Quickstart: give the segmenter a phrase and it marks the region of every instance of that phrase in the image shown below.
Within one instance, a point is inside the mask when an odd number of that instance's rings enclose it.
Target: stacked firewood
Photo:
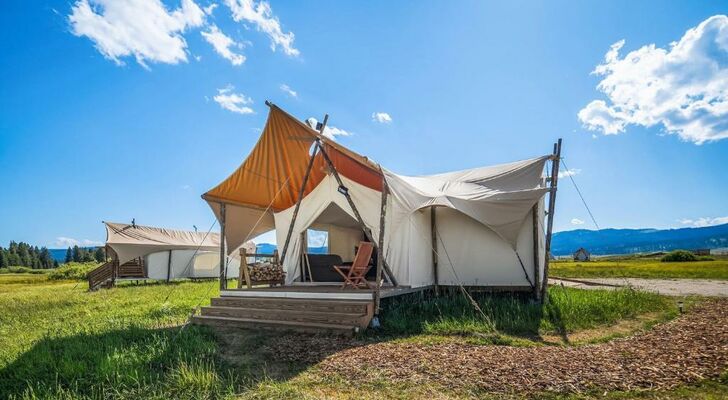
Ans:
[[[283,270],[282,266],[264,262],[260,263],[257,263],[249,267],[250,277],[251,281],[281,281],[285,280],[285,274]]]

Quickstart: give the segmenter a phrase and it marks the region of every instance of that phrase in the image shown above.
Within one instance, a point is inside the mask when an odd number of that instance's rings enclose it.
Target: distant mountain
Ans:
[[[556,257],[570,254],[582,246],[595,255],[641,253],[646,252],[667,251],[678,249],[720,248],[728,246],[728,224],[707,227],[670,229],[661,230],[655,229],[615,229],[587,230],[583,229],[553,233],[552,244],[552,252]]]
[[[48,249],[51,254],[52,258],[60,263],[64,263],[67,249]],[[95,247],[86,247],[83,249],[90,250],[94,250],[97,248]]]
[[[273,254],[274,250],[276,250],[277,246],[273,244],[267,243],[256,244],[256,252],[259,254]],[[328,249],[325,245],[321,247],[308,247],[308,253],[313,254],[324,254],[328,253]]]

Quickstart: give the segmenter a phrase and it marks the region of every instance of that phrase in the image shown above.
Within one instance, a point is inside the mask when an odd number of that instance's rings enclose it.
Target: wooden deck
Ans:
[[[249,289],[229,289],[221,292],[221,297],[257,297],[280,298],[319,299],[362,300],[374,300],[374,289],[362,289],[342,288],[340,283],[333,284],[319,283],[314,284],[302,283],[288,285],[271,287],[256,287]],[[414,288],[400,286],[398,287],[386,286],[381,287],[381,297],[383,298],[400,295],[424,290],[428,287]]]

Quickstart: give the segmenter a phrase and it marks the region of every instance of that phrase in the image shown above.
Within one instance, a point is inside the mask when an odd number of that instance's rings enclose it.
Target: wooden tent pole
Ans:
[[[220,268],[220,276],[219,274],[220,283],[219,281],[220,290],[225,290],[227,285],[226,286],[225,265],[226,258],[225,245],[225,231],[226,209],[226,203],[220,203]]]
[[[432,256],[432,263],[434,279],[435,289],[435,294],[439,296],[439,287],[438,264],[437,242],[436,213],[436,209],[433,205],[430,209],[431,224]]]
[[[170,282],[171,278],[171,266],[172,254],[172,250],[169,250],[168,253],[168,258],[167,273],[167,277],[166,281],[169,282]]]
[[[540,238],[539,231],[539,226],[538,222],[540,217],[539,215],[539,201],[532,208],[533,241],[533,257],[534,269],[533,267],[534,275],[534,291],[533,295],[538,302],[541,298],[541,290],[539,284],[540,280],[540,276],[539,266],[540,262],[539,247]]]
[[[305,190],[307,182],[309,178],[314,162],[318,146],[314,148],[313,153],[310,158],[304,177],[301,187],[300,187],[296,204],[289,227],[283,249],[281,253],[280,260],[282,265],[285,259],[295,223],[300,207]],[[328,119],[328,115],[326,115],[323,123],[322,132]]]
[[[321,140],[317,140],[317,144],[328,166],[336,180],[340,188],[344,188],[340,192],[344,195],[348,202],[368,241],[377,247],[379,247],[373,239],[371,232],[364,222],[355,204],[351,198],[336,169],[320,141]],[[396,279],[392,273],[385,259],[382,259],[382,265],[392,285],[398,286]]]
[[[551,254],[551,244],[555,205],[558,179],[558,175],[561,156],[561,150],[562,140],[560,137],[554,146],[553,163],[551,174],[550,189],[547,224],[547,231],[545,241],[545,253],[544,276],[541,291],[541,296],[542,300],[547,300],[548,279],[549,263]]]
[[[380,226],[377,250],[376,280],[375,303],[375,315],[379,315],[381,296],[380,290],[381,292],[382,271],[385,255],[383,249],[384,245],[385,225],[387,204],[388,192],[388,188],[384,174],[380,167],[380,171],[382,174],[382,190],[380,214]]]

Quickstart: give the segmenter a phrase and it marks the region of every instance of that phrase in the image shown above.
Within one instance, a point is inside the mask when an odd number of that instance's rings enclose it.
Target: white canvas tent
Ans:
[[[203,196],[225,227],[228,249],[235,248],[248,238],[275,229],[279,250],[285,257],[283,262],[288,284],[301,280],[301,253],[304,249],[305,231],[310,228],[328,230],[331,242],[330,251],[337,247],[350,249],[367,235],[359,222],[360,218],[374,242],[378,241],[381,224],[386,232],[381,240],[384,259],[392,275],[390,280],[404,286],[419,287],[435,285],[491,286],[534,289],[542,281],[545,260],[543,219],[544,213],[544,194],[549,191],[544,178],[544,168],[551,155],[512,163],[428,176],[410,177],[396,174],[328,139],[269,102],[271,108],[267,123],[259,141],[239,169]],[[352,250],[342,251],[341,258],[352,256]],[[221,213],[223,203],[226,211]]]
[[[219,248],[220,244],[219,234],[213,233],[195,232],[120,223],[104,222],[107,233],[106,247],[113,258],[117,259],[120,265],[137,258],[143,258],[147,273],[146,278],[151,279],[164,280],[184,278],[216,278],[220,276]],[[239,260],[233,257],[228,258],[227,277],[234,278],[238,276]],[[252,242],[248,242],[244,245],[250,253],[255,253],[255,246]]]

